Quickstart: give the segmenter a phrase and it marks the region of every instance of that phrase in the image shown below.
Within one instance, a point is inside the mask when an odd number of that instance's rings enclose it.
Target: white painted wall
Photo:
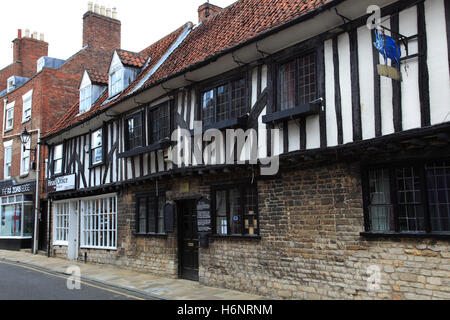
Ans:
[[[335,101],[335,89],[334,70],[333,53],[332,40],[328,40],[324,42],[325,58],[325,68],[326,72],[325,77],[326,101],[326,109],[327,147],[338,146],[338,134],[337,121]]]
[[[444,7],[444,2],[449,0],[427,0],[425,3],[425,14],[427,34],[428,59],[429,77],[430,100],[431,122],[432,125],[438,124],[444,122],[450,121],[450,81],[448,61],[449,52],[447,47],[445,14]]]
[[[339,69],[341,93],[342,118],[343,128],[343,140],[344,144],[348,143],[353,142],[353,134],[352,111],[351,71],[350,60],[350,48],[349,37],[348,32],[339,36],[338,39],[339,65]]]

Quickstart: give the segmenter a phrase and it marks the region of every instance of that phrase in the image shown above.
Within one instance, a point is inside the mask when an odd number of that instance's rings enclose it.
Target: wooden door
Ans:
[[[199,237],[197,223],[197,214],[195,208],[195,201],[183,201],[178,204],[180,222],[179,225],[179,249],[180,277],[183,279],[198,281],[199,277],[198,273],[199,269]]]

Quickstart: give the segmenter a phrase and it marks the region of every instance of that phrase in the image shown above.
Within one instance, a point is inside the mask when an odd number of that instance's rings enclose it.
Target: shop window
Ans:
[[[80,201],[81,217],[81,226],[80,230],[81,238],[81,248],[104,249],[108,249],[115,250],[117,247],[117,200],[116,196],[106,196],[106,197],[86,199]]]
[[[137,234],[165,234],[164,213],[164,207],[166,203],[166,199],[165,194],[160,192],[158,196],[154,194],[148,195],[137,195],[136,200],[137,205],[136,210],[137,215],[136,219],[137,223],[136,230]]]
[[[0,237],[31,237],[33,230],[33,202],[29,201],[21,195],[17,195],[15,196],[1,197],[1,208],[0,231]]]
[[[223,84],[202,92],[202,117],[204,125],[210,125],[216,123],[221,122],[240,117],[249,112],[249,107],[247,97],[247,87],[245,78],[241,78],[239,79],[230,81]]]
[[[255,186],[244,184],[229,186],[221,186],[213,187],[212,194],[212,198],[215,204],[213,207],[215,220],[215,234],[225,236],[229,235],[240,236],[253,236],[259,234],[257,191]]]
[[[367,189],[365,193],[366,212],[368,216],[366,220],[366,230],[375,233],[450,233],[450,160],[426,163],[417,163],[413,165],[407,165],[368,169],[367,174]]]

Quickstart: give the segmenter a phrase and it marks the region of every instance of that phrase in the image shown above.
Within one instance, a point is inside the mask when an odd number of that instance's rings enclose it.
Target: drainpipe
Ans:
[[[39,187],[40,159],[40,145],[41,141],[40,138],[41,136],[40,129],[36,129],[38,130],[33,130],[38,132],[37,151],[37,155],[36,176],[36,189],[35,210],[35,214],[33,244],[33,254],[37,254],[37,245],[38,237],[37,232],[38,228],[39,202]]]
[[[51,255],[50,252],[51,248],[50,244],[51,238],[51,228],[52,224],[51,217],[51,200],[49,197],[47,207],[47,213],[48,231],[48,236],[47,251],[48,249],[47,255],[49,259]]]

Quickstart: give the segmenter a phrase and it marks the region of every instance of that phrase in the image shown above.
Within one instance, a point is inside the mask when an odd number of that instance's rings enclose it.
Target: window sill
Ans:
[[[168,234],[164,233],[134,233],[134,236],[137,237],[147,237],[152,238],[150,237],[159,238],[167,238],[168,236]]]
[[[214,239],[222,239],[227,240],[225,239],[242,240],[260,240],[263,238],[259,235],[218,235],[209,235],[209,238]]]
[[[13,131],[14,128],[8,128],[6,129],[5,129],[4,133],[8,133],[12,131]]]
[[[169,148],[170,146],[170,141],[168,140],[164,140],[164,141],[144,147],[139,147],[132,150],[121,153],[117,156],[120,158],[126,158],[146,153],[159,150],[163,150]]]
[[[24,173],[20,174],[19,178],[23,179],[21,178],[27,178],[29,175],[29,171],[28,173]]]
[[[443,239],[450,239],[450,233],[410,233],[406,232],[402,233],[384,232],[383,233],[379,232],[380,233],[370,232],[363,232],[359,234],[363,237],[370,238],[422,238]]]
[[[293,108],[281,111],[274,112],[270,114],[263,116],[262,122],[267,124],[280,122],[288,120],[294,120],[300,118],[306,117],[311,115],[315,115],[320,113],[320,109],[321,107],[319,102],[314,102],[312,103],[304,104],[300,106]]]
[[[234,118],[226,120],[220,122],[216,122],[208,125],[204,125],[203,128],[203,133],[210,129],[219,129],[217,130],[226,129],[237,128],[241,128],[243,129],[247,127],[249,115],[247,113],[246,115],[236,118]]]
[[[29,118],[24,120],[23,119],[22,124],[23,124],[27,123],[31,121],[31,118]]]

